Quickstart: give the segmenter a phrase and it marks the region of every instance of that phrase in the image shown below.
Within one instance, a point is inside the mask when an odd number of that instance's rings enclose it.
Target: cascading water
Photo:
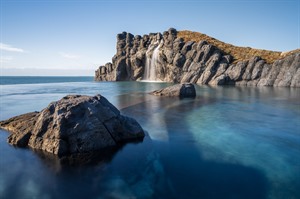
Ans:
[[[150,76],[151,64],[151,60],[147,57],[149,56],[147,56],[150,50],[150,47],[146,52],[146,60],[145,69],[144,73],[143,80],[147,80],[145,81],[149,80]]]
[[[146,62],[144,75],[143,80],[150,81],[156,81],[156,65],[159,55],[159,51],[160,45],[159,45],[154,49],[151,60],[147,57],[148,52],[149,54],[150,47],[149,49],[146,53]]]

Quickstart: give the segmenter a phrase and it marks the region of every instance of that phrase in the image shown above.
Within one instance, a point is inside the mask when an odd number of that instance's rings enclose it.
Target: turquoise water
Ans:
[[[20,84],[30,84],[49,83],[68,82],[82,82],[93,81],[94,77],[90,76],[84,76],[78,77],[74,76],[46,76],[48,77],[42,76],[1,76],[0,79],[0,85]]]
[[[46,154],[35,152],[29,149],[14,148],[6,143],[7,132],[0,129],[0,198],[153,198],[300,198],[300,89],[280,88],[253,88],[196,86],[197,92],[197,99],[162,98],[146,94],[150,91],[172,85],[167,83],[123,82],[94,82],[90,80],[82,82],[47,83],[46,79],[36,84],[21,84],[1,85],[0,102],[0,120],[31,111],[40,110],[46,106],[52,101],[57,100],[68,94],[77,94],[94,95],[100,93],[120,109],[123,114],[136,118],[149,135],[142,142],[128,144],[117,150],[105,155],[105,158],[95,158],[93,164],[74,166],[64,165],[56,158]]]

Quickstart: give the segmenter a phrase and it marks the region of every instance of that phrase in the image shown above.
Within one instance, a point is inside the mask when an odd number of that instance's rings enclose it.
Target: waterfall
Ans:
[[[143,80],[152,81],[156,81],[156,64],[159,57],[159,51],[160,45],[159,45],[154,49],[151,60],[147,57],[148,52],[149,54],[150,47],[149,49],[146,53],[146,62],[144,74]]]

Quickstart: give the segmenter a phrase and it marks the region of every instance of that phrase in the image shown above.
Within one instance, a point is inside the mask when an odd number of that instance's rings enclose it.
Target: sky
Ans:
[[[289,51],[300,47],[300,0],[181,0],[100,0],[0,0],[0,48],[1,52],[0,63],[0,75],[50,76],[54,75],[67,76],[93,76],[96,69],[100,66],[110,61],[116,51],[116,35],[124,31],[134,34],[144,35],[153,32],[162,32],[172,27],[178,30],[190,30],[200,32],[234,45],[278,51]]]

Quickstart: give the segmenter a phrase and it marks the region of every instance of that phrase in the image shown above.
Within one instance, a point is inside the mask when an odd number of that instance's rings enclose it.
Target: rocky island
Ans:
[[[187,82],[200,84],[219,85],[269,86],[300,87],[300,49],[288,52],[279,52],[255,49],[247,47],[239,47],[225,43],[201,33],[186,31],[180,31],[172,28],[162,33],[152,33],[143,36],[135,35],[125,32],[117,35],[117,51],[110,62],[98,68],[95,73],[95,80],[98,81],[159,81],[179,83],[183,83]]]
[[[95,151],[109,147],[114,147],[121,143],[127,142],[133,140],[140,140],[145,136],[144,131],[135,119],[121,115],[119,110],[115,107],[104,97],[100,95],[93,96],[69,95],[58,101],[50,103],[46,108],[39,112],[33,112],[14,117],[0,122],[0,127],[12,133],[8,138],[8,142],[13,145],[20,147],[29,147],[33,149],[37,149],[51,153],[59,156],[63,156],[71,154]]]

